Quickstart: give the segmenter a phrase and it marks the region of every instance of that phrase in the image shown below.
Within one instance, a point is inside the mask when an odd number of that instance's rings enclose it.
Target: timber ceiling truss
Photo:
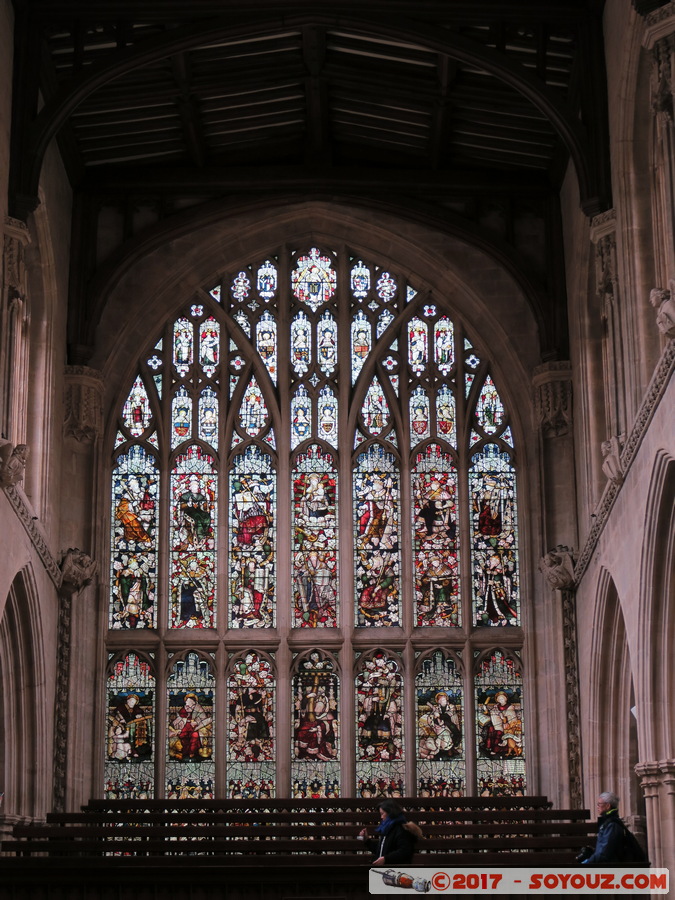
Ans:
[[[493,240],[481,225],[483,198],[499,202],[512,226],[523,204],[530,204],[547,224],[549,246],[557,244],[557,195],[570,160],[579,178],[582,209],[591,216],[611,207],[602,29],[602,0],[563,0],[559,2],[487,0],[344,0],[338,3],[262,0],[15,0],[16,24],[14,113],[9,212],[24,219],[36,205],[41,167],[50,141],[57,139],[82,217],[79,233],[88,234],[96,210],[114,199],[132,206],[151,197],[160,219],[172,216],[188,196],[210,201],[251,194],[267,198],[283,193],[356,197],[386,204],[393,197],[413,215],[447,220],[450,229],[458,216],[479,242]],[[552,356],[567,352],[561,260],[553,251],[543,262],[511,262],[525,280],[544,333],[543,347]],[[75,279],[70,346],[88,343],[87,292],[99,262],[79,248],[82,273]],[[514,257],[508,224],[497,242],[505,259]]]

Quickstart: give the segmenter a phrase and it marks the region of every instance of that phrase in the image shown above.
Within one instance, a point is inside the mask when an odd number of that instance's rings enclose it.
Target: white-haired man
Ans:
[[[592,865],[622,862],[622,853],[624,838],[624,826],[618,814],[619,797],[611,792],[604,792],[599,795],[596,806],[598,817],[598,830],[595,849],[582,863],[586,865]]]

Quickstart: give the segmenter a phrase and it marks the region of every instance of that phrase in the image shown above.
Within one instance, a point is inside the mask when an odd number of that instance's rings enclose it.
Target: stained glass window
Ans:
[[[456,657],[449,651],[436,650],[423,657],[415,680],[417,727],[417,762],[418,796],[427,797],[464,796],[466,792],[466,763],[464,737],[463,677]]]
[[[191,445],[185,453],[177,457],[171,477],[170,574],[170,628],[184,627],[209,628],[215,625],[215,598],[217,503],[217,476],[213,458],[197,445]]]
[[[275,607],[276,480],[270,456],[255,445],[250,445],[245,451],[235,457],[230,476],[230,628],[266,628],[274,625]]]
[[[132,445],[126,454],[119,455],[113,475],[112,503],[111,592],[109,611],[109,629],[155,628],[156,624],[157,552],[157,522],[159,491],[159,474],[155,457],[138,445]]]
[[[300,657],[295,663],[292,687],[292,718],[293,724],[291,758],[291,782],[292,796],[296,798],[324,798],[340,796],[340,775],[339,680],[336,673],[337,665],[332,657],[320,650],[312,650]]]
[[[297,299],[303,302],[314,312],[331,298],[335,292],[337,279],[336,272],[332,267],[331,259],[326,256],[322,256],[320,250],[312,248],[307,256],[302,256],[298,259],[297,264],[291,275],[291,280],[293,292]]]
[[[361,797],[393,797],[405,795],[405,779],[403,727],[403,678],[398,658],[381,650],[364,657],[359,663],[359,670],[355,680],[357,733],[356,752],[356,794]]]
[[[412,489],[414,524],[413,560],[415,571],[415,621],[418,626],[432,625],[455,626],[460,624],[459,567],[458,553],[459,535],[457,509],[457,473],[449,454],[443,453],[440,446],[430,443],[424,451],[416,456],[412,477]]]
[[[106,799],[144,799],[154,796],[155,682],[150,663],[132,651],[114,660],[107,681],[107,703],[105,781],[104,791]]]
[[[120,398],[111,427],[110,551],[108,623],[112,664],[123,672],[106,697],[106,795],[262,798],[276,793],[278,771],[295,797],[394,796],[410,791],[430,797],[525,790],[524,744],[512,723],[521,713],[523,620],[519,565],[516,430],[503,374],[488,352],[489,335],[473,335],[421,272],[408,283],[394,260],[374,260],[360,249],[307,245],[270,248],[257,259],[238,261],[190,298],[174,297],[175,313],[138,351],[134,381]],[[120,632],[152,629],[163,661],[156,718],[153,661],[136,650],[120,653]],[[146,727],[112,729],[114,709],[133,693]],[[290,717],[277,744],[274,723],[277,685]],[[493,649],[495,627],[508,628],[513,659]],[[277,674],[275,652],[290,645],[292,657]],[[377,627],[379,650],[363,652],[369,629]],[[403,695],[403,659],[413,688]],[[138,758],[126,747],[139,739],[143,748]],[[216,718],[216,695],[227,714]],[[405,760],[413,782],[405,785]]]
[[[196,799],[211,798],[215,795],[214,718],[214,692],[215,680],[209,663],[195,652],[190,652],[174,664],[167,680],[167,740],[166,795],[168,799]]]
[[[261,799],[275,796],[276,776],[275,690],[276,686],[271,660],[251,651],[242,655],[235,660],[228,681],[227,697],[228,713],[227,740],[227,796],[233,799]]]
[[[123,421],[125,426],[133,437],[139,437],[146,431],[150,424],[151,420],[151,412],[148,395],[142,380],[139,375],[135,381],[128,398],[123,409]]]
[[[509,454],[494,444],[488,444],[473,456],[469,477],[472,511],[472,582],[474,602],[474,624],[479,625],[520,625],[520,612],[515,475]]]
[[[329,627],[337,625],[338,591],[337,474],[332,456],[314,444],[296,458],[293,475],[293,585],[295,625],[301,627]]]
[[[354,474],[355,580],[357,611],[356,624],[360,626],[371,625],[383,626],[400,624],[399,482],[395,457],[379,444],[372,444],[358,459]]]
[[[479,796],[523,796],[526,791],[526,777],[524,747],[522,679],[519,666],[515,660],[497,649],[480,657],[475,682],[477,765],[477,783]]]

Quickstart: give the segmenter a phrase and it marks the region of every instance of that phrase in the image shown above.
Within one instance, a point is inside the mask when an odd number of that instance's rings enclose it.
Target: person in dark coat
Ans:
[[[376,856],[371,865],[385,865],[409,863],[412,859],[417,841],[423,836],[420,828],[414,823],[408,822],[403,810],[397,802],[388,798],[379,802],[380,824],[375,830],[376,838],[369,838],[367,829],[363,828],[359,835],[359,839],[365,840],[368,847]]]
[[[624,827],[618,813],[619,798],[613,792],[604,792],[599,795],[596,806],[598,817],[598,830],[595,849],[581,864],[587,865],[617,863],[622,862],[622,854]]]

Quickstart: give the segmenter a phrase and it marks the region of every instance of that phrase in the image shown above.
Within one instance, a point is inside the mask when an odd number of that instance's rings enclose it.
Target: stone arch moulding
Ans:
[[[672,759],[675,754],[675,716],[670,703],[666,702],[675,689],[672,664],[672,648],[675,637],[675,458],[663,451],[658,454],[654,464],[646,509],[645,537],[642,555],[642,575],[640,583],[644,592],[640,598],[639,622],[638,715],[642,759],[653,760]]]
[[[621,602],[611,574],[604,568],[599,575],[596,591],[596,603],[593,623],[588,684],[592,686],[588,704],[591,727],[588,732],[586,785],[588,791],[587,804],[603,790],[614,790],[623,800],[623,812],[627,814],[636,810],[628,810],[629,799],[635,795],[632,768],[637,760],[631,760],[630,732],[635,729],[631,709],[633,702],[633,678],[630,653]]]
[[[45,654],[36,582],[31,567],[26,567],[16,575],[11,585],[0,624],[0,684],[3,722],[12,722],[12,727],[3,729],[3,738],[0,744],[0,783],[5,794],[0,819],[0,831],[7,825],[32,822],[49,804],[49,783],[53,766],[51,742],[45,738],[49,735],[45,687]]]
[[[137,335],[147,333],[147,322],[160,323],[174,312],[168,307],[167,298],[183,303],[212,279],[215,283],[223,268],[248,264],[250,259],[277,246],[288,246],[313,241],[335,248],[342,245],[384,260],[394,260],[400,269],[430,287],[460,315],[478,337],[490,333],[490,354],[502,360],[510,375],[509,379],[520,396],[530,395],[528,370],[540,362],[541,331],[525,287],[514,279],[513,274],[483,251],[452,236],[415,224],[402,225],[399,216],[375,216],[362,209],[347,210],[343,205],[316,201],[275,209],[261,219],[258,209],[233,219],[208,222],[135,260],[123,273],[120,267],[99,295],[102,313],[97,338],[97,347],[89,365],[102,370],[109,393],[105,405],[113,404],[122,388],[120,381],[131,378],[138,350]],[[514,345],[513,334],[521,336],[521,343]]]

